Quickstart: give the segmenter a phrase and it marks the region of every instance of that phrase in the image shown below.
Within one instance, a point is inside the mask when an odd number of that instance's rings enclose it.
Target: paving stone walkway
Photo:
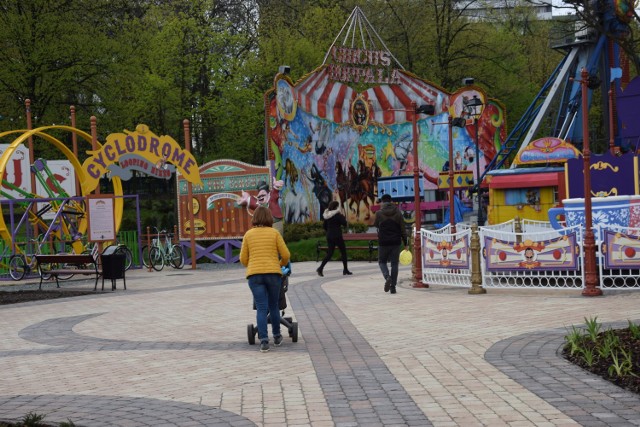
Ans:
[[[547,402],[551,404],[583,426],[625,426],[640,425],[640,396],[621,389],[613,384],[596,377],[568,362],[561,356],[566,330],[560,329],[525,334],[507,339],[493,345],[487,352],[485,356],[488,361],[517,382]],[[616,329],[627,327],[627,323],[616,323],[602,326]]]
[[[593,313],[613,327],[625,327],[627,319],[640,319],[640,297],[635,293],[616,293],[594,300],[574,294],[491,292],[483,296],[468,296],[463,289],[411,289],[408,271],[404,270],[397,296],[384,293],[376,264],[361,263],[351,267],[355,276],[344,276],[327,268],[324,279],[315,276],[315,263],[296,264],[289,289],[287,314],[299,323],[300,339],[262,354],[247,342],[245,325],[255,319],[242,270],[150,273],[136,270],[127,278],[128,290],[66,299],[0,306],[0,420],[19,419],[30,412],[44,415],[51,424],[71,420],[78,426],[450,426],[627,426],[640,425],[640,398],[569,364],[560,355],[566,328]],[[516,306],[527,306],[526,314]]]

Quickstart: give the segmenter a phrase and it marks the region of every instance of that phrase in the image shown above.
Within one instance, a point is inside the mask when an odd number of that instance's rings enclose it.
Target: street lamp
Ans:
[[[421,247],[421,209],[420,178],[418,154],[417,114],[433,115],[435,112],[435,107],[432,105],[422,105],[418,107],[414,100],[411,104],[412,117],[413,149],[413,162],[414,166],[413,170],[414,182],[414,214],[415,222],[414,251],[414,261],[415,281],[413,285],[414,288],[424,288],[429,287],[422,282]]]
[[[460,117],[454,118],[449,114],[448,121],[448,135],[449,157],[449,168],[448,172],[449,182],[449,222],[451,226],[451,234],[456,234],[455,217],[454,188],[454,170],[453,147],[453,135],[452,130],[453,126],[464,128],[466,125],[466,120]]]
[[[597,286],[599,281],[596,264],[596,250],[594,234],[592,228],[592,200],[591,191],[590,154],[588,120],[588,89],[594,89],[597,85],[597,79],[590,77],[586,69],[582,67],[581,74],[582,118],[583,148],[583,157],[585,222],[584,247],[585,287],[582,293],[583,296],[598,296],[602,295],[602,290]]]
[[[475,156],[476,166],[477,184],[478,209],[477,222],[480,227],[484,224],[481,188],[481,180],[479,156],[480,155],[479,142],[479,136],[478,125],[480,116],[481,116],[483,104],[475,93],[472,98],[473,99],[463,101],[465,109],[468,115],[474,118],[475,132]]]

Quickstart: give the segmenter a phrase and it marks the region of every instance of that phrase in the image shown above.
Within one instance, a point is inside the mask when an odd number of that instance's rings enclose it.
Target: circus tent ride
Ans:
[[[381,40],[360,9],[356,7],[320,66],[296,82],[291,81],[288,67],[283,66],[275,76],[273,88],[265,95],[268,160],[276,179],[284,181],[284,187],[281,191],[285,222],[319,221],[330,200],[339,200],[350,221],[372,223],[372,207],[377,203],[379,179],[397,177],[400,183],[413,174],[413,165],[417,160],[424,192],[437,192],[438,175],[448,161],[448,117],[470,118],[466,109],[467,100],[477,97],[484,107],[479,117],[477,140],[474,121],[467,119],[466,126],[454,129],[453,146],[460,159],[459,167],[476,172],[476,161],[484,168],[497,154],[506,135],[503,107],[476,85],[468,85],[452,93],[405,70]],[[418,106],[430,105],[435,107],[435,115],[416,115],[418,160],[412,154],[414,103]],[[480,159],[476,158],[476,139],[479,144]]]

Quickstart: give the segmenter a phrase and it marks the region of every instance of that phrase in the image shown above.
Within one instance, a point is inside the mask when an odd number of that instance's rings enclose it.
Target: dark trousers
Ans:
[[[340,250],[341,254],[341,258],[343,265],[344,271],[348,270],[347,261],[347,256],[346,247],[343,239],[333,239],[327,238],[328,247],[326,255],[321,264],[318,270],[322,271],[327,262],[331,260],[333,254],[336,247]]]
[[[397,285],[397,281],[399,269],[399,258],[402,247],[401,245],[395,245],[393,246],[379,246],[378,251],[378,261],[380,269],[385,279],[391,276],[391,286],[393,289]],[[389,272],[388,263],[390,264],[391,269]]]

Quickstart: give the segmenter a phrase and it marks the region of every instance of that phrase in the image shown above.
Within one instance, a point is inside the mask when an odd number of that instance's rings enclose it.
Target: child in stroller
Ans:
[[[294,343],[298,341],[298,323],[293,321],[292,317],[284,317],[285,313],[284,309],[287,307],[286,298],[286,293],[288,289],[288,279],[291,273],[291,265],[289,262],[287,265],[281,268],[282,274],[282,284],[279,297],[279,309],[282,310],[280,320],[281,325],[287,328],[289,335]],[[258,330],[257,325],[249,324],[247,326],[248,343],[252,345],[256,344],[256,337]],[[269,315],[267,318],[268,323],[272,323]],[[255,301],[252,308],[256,310]]]

